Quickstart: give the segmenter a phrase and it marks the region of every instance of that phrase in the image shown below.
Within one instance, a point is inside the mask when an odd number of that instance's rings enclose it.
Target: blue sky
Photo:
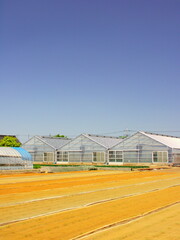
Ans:
[[[162,131],[176,135],[180,135],[179,121],[180,117],[180,43],[180,0],[43,0],[0,0],[0,69],[1,115],[0,134],[36,135],[63,134],[70,136],[75,136],[81,133],[90,133],[120,135],[124,129],[155,131]]]

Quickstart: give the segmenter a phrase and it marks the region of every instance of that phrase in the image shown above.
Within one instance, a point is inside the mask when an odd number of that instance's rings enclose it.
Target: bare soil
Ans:
[[[178,203],[180,200],[180,173],[179,169],[174,170],[162,170],[146,172],[137,172],[101,171],[65,173],[47,174],[17,174],[9,176],[0,176],[0,239],[18,240],[25,239],[56,239],[60,240],[73,239],[146,239],[168,239],[169,234],[165,225],[174,231],[171,240],[176,240],[179,236],[178,219],[180,208]],[[154,234],[151,229],[155,229]],[[158,221],[164,222],[164,225]]]

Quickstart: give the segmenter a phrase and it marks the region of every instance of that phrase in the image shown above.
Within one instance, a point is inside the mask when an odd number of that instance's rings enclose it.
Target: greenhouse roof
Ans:
[[[9,147],[0,147],[0,156],[8,157],[6,156],[11,157],[21,157],[21,154],[13,148]]]
[[[2,157],[6,157],[21,158],[24,160],[32,160],[31,156],[25,149],[18,147],[0,147],[0,156]]]
[[[57,149],[63,146],[69,142],[70,141],[72,140],[67,138],[52,137],[40,136],[36,136],[38,139],[49,145],[55,149]]]
[[[32,158],[31,154],[24,149],[20,147],[13,147],[13,149],[14,149],[20,153],[23,160],[30,160],[31,162]]]
[[[152,139],[157,141],[171,148],[175,148],[180,149],[180,138],[178,137],[171,136],[165,135],[156,134],[152,133],[144,132],[139,132],[141,133],[148,137],[152,138]]]
[[[121,142],[123,140],[117,137],[102,136],[96,135],[86,134],[82,134],[87,137],[93,141],[103,146],[108,149]]]

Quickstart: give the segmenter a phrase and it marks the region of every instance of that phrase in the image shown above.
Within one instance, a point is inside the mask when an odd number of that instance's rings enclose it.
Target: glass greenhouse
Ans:
[[[109,164],[114,164],[121,163],[119,164],[128,163],[155,163],[153,164],[160,163],[180,163],[180,138],[176,137],[162,135],[143,132],[137,132],[137,133],[129,137],[113,147],[109,151]]]
[[[66,138],[52,137],[38,136],[34,136],[22,145],[24,149],[26,149],[32,156],[33,161],[36,162],[55,162],[56,150],[64,145],[70,141],[71,140]]]
[[[94,135],[86,134],[81,134],[81,135],[77,137],[71,141],[60,148],[57,152],[56,159],[57,163],[107,163],[108,149],[115,145],[116,144],[122,141],[122,140],[116,137],[111,137]]]

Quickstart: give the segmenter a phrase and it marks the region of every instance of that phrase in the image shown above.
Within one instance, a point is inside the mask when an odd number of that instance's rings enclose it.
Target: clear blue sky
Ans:
[[[118,136],[123,129],[162,131],[180,131],[180,0],[174,0],[29,0],[0,0],[0,72],[1,114],[0,134],[43,135],[60,133],[69,136],[73,136],[83,133],[109,134],[117,131]]]

